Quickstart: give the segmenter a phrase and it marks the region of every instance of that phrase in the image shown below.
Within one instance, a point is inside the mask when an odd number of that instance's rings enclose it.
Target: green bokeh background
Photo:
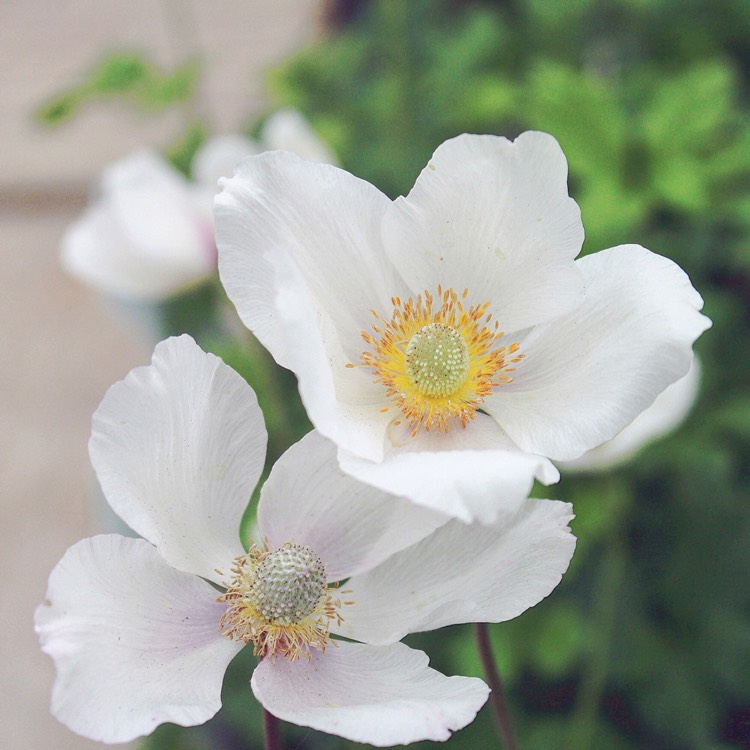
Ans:
[[[750,60],[750,3],[745,0],[516,0],[512,2],[387,1],[330,4],[327,36],[271,73],[268,83],[275,103],[299,108],[335,150],[343,166],[393,197],[407,192],[434,149],[447,138],[466,131],[514,136],[528,128],[551,132],[569,159],[571,193],[581,206],[586,235],[584,253],[634,241],[681,264],[703,296],[714,326],[696,345],[703,367],[703,389],[690,417],[677,433],[650,446],[625,467],[597,476],[565,475],[559,484],[538,493],[574,502],[579,545],[571,569],[553,595],[517,620],[490,629],[522,749],[714,750],[750,747],[750,512],[750,395],[746,386],[750,369],[750,122],[748,111]],[[309,428],[289,374],[279,373],[264,353],[224,342],[203,331],[200,318],[221,293],[213,287],[164,305],[165,333],[190,329],[259,388],[269,424],[272,460]],[[224,707],[211,723],[189,730],[165,725],[143,744],[149,748],[262,748],[262,721],[248,683],[254,659],[247,649],[231,665],[224,689]],[[66,118],[90,96],[126,95],[153,107],[189,98],[197,68],[189,66],[168,75],[124,55],[106,74],[51,103],[40,115],[49,122]],[[430,654],[433,666],[450,674],[482,675],[469,627],[459,627],[407,639]],[[498,747],[486,707],[475,723],[446,743],[453,750]],[[301,750],[356,747],[355,743],[286,725],[287,747]],[[182,169],[207,131],[197,120],[171,154]]]

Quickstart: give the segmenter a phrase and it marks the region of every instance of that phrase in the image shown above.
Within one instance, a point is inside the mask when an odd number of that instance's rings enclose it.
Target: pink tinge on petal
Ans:
[[[151,732],[160,723],[171,722],[186,726],[201,724],[213,716],[221,705],[221,686],[227,665],[242,646],[221,635],[219,621],[224,608],[216,602],[216,589],[198,577],[169,568],[151,544],[143,540],[110,535],[85,539],[69,549],[50,576],[46,602],[36,609],[35,625],[43,650],[54,659],[57,671],[52,700],[52,713],[77,734],[107,743],[126,742]]]

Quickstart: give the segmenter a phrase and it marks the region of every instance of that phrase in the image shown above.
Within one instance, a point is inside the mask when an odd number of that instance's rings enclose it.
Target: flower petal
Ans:
[[[656,399],[653,404],[640,414],[626,427],[612,439],[587,452],[578,458],[568,462],[560,462],[560,468],[565,472],[571,471],[590,472],[602,471],[624,463],[650,442],[666,435],[678,427],[688,414],[698,393],[700,378],[700,366],[697,356],[691,368],[686,375],[665,389]]]
[[[447,141],[438,148],[407,197],[397,199],[384,219],[383,232],[389,257],[414,292],[434,291],[439,283],[460,293],[468,288],[472,305],[490,302],[490,310],[504,331],[522,329],[571,309],[583,283],[574,262],[583,242],[583,229],[577,204],[567,194],[567,162],[555,138],[544,133],[526,132],[512,142],[497,136],[462,135]]]
[[[587,282],[576,309],[552,322],[537,327],[518,337],[524,357],[516,366],[513,382],[495,390],[486,400],[484,406],[522,449],[562,461],[571,459],[613,437],[645,409],[670,384],[687,373],[693,359],[692,344],[711,322],[698,312],[703,302],[684,272],[672,261],[631,244],[606,250],[577,260]]]
[[[211,227],[210,202],[198,198],[185,179],[156,154],[144,149],[110,166],[103,175],[100,195],[66,233],[62,243],[63,263],[69,272],[108,294],[148,299],[163,297],[212,272],[215,266],[215,253]]]
[[[254,671],[251,684],[254,694],[268,711],[282,720],[380,747],[426,740],[447,740],[452,732],[469,724],[488,697],[489,689],[479,678],[447,677],[428,667],[428,656],[399,643],[381,647],[340,642],[325,653],[314,653],[311,660],[287,661],[279,658],[263,660]]]
[[[389,434],[391,439],[383,461],[379,463],[363,459],[344,449],[339,450],[339,462],[343,471],[362,481],[394,494],[407,497],[417,504],[468,522],[475,520],[488,523],[513,515],[528,495],[535,478],[548,485],[559,480],[559,473],[547,459],[519,451],[491,418],[479,414],[466,428],[456,428],[447,433],[422,431],[413,437],[404,435],[404,431],[392,429]]]
[[[195,182],[204,187],[211,190],[212,197],[216,194],[219,178],[231,176],[238,163],[248,156],[255,155],[260,152],[260,148],[255,142],[244,136],[237,134],[224,134],[210,139],[199,148],[194,157],[191,168],[193,178]]]
[[[205,580],[171,569],[147,541],[108,535],[84,540],[70,548],[50,576],[47,601],[36,609],[35,626],[43,648],[54,660],[58,671],[52,698],[52,713],[72,730],[89,738],[110,743],[128,741],[151,732],[158,725],[167,721],[186,726],[204,723],[221,707],[221,686],[227,665],[242,646],[221,635],[218,624],[224,607],[216,602],[216,591]]]
[[[275,274],[279,289],[276,299],[277,320],[284,331],[286,351],[284,365],[296,373],[301,397],[311,421],[320,432],[338,444],[345,445],[354,453],[376,460],[382,460],[387,425],[393,419],[384,409],[387,405],[385,391],[364,368],[349,366],[353,359],[348,357],[339,342],[332,323],[322,310],[317,309],[299,271],[290,260],[277,259]]]
[[[393,643],[409,633],[436,629],[448,625],[471,622],[500,622],[514,618],[546,597],[557,585],[568,566],[575,547],[575,539],[567,525],[573,517],[571,505],[551,500],[528,500],[512,520],[484,526],[450,522],[419,543],[395,555],[378,567],[347,582],[348,598],[355,602],[344,610],[344,622],[334,630],[341,635],[375,644]]]
[[[310,124],[299,111],[288,108],[275,111],[265,122],[261,131],[261,138],[264,148],[268,150],[283,150],[292,152],[309,161],[336,165],[336,160],[333,154],[312,128]]]
[[[116,513],[138,533],[156,545],[166,560],[178,569],[219,581],[215,568],[228,565],[234,557],[244,553],[239,538],[239,523],[263,467],[267,436],[254,392],[238,374],[216,357],[203,352],[188,335],[158,343],[150,366],[135,369],[123,380],[110,388],[94,416],[89,453],[106,498]]]
[[[370,328],[370,310],[388,309],[392,296],[403,290],[385,254],[380,237],[380,222],[391,201],[373,186],[335,167],[306,161],[289,152],[270,152],[241,162],[232,179],[222,181],[222,191],[215,200],[216,231],[221,279],[242,320],[282,365],[289,367],[284,334],[275,309],[274,297],[279,290],[273,269],[289,258],[299,270],[316,308],[323,310],[332,323],[339,338],[344,337],[356,350],[353,355],[361,351],[360,331]]]
[[[311,548],[325,563],[329,581],[338,581],[373,567],[398,551],[422,539],[448,520],[446,516],[422,508],[407,500],[393,496],[359,482],[341,472],[336,457],[336,446],[316,432],[311,432],[286,452],[275,464],[263,488],[258,511],[258,523],[261,536],[274,548],[290,540]]]

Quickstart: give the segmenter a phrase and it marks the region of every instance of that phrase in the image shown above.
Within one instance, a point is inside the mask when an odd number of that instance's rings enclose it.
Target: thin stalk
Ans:
[[[518,746],[516,741],[500,676],[492,651],[487,623],[475,623],[474,627],[480,659],[482,663],[488,685],[491,689],[490,700],[497,730],[502,746],[507,750],[518,750]]]
[[[584,665],[569,728],[566,746],[567,750],[587,750],[600,744],[595,743],[600,704],[607,682],[608,668],[623,581],[627,567],[628,553],[624,530],[630,498],[618,484],[613,490],[621,493],[618,515],[604,540],[606,546],[595,591],[595,604],[590,621],[591,625],[587,640],[588,652]]]
[[[270,713],[264,707],[263,711],[264,721],[265,750],[283,750],[281,739],[280,727],[280,723],[279,719]]]

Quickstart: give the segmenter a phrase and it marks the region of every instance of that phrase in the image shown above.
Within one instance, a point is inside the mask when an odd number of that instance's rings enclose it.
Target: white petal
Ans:
[[[193,178],[196,182],[210,189],[213,195],[217,192],[219,178],[231,176],[235,168],[240,161],[248,156],[255,155],[260,152],[258,145],[250,139],[238,134],[225,134],[210,139],[201,146],[194,156],[191,169]]]
[[[46,602],[37,608],[34,622],[44,651],[54,659],[58,671],[52,698],[52,713],[72,730],[89,738],[110,743],[125,742],[150,732],[158,725],[167,721],[186,726],[204,723],[221,707],[221,687],[226,667],[241,646],[221,635],[218,624],[224,607],[216,602],[216,590],[200,578],[171,569],[147,541],[111,535],[84,540],[70,548],[50,576]]]
[[[518,337],[525,358],[518,363],[513,382],[497,389],[483,404],[522,449],[560,460],[569,460],[611,438],[648,407],[667,386],[687,373],[693,359],[692,344],[711,322],[699,313],[703,301],[678,265],[639,246],[629,245],[603,251],[577,260],[587,282],[576,310]]]
[[[447,520],[446,516],[422,508],[407,500],[394,497],[357,481],[342,473],[338,465],[335,445],[316,432],[311,432],[286,452],[277,462],[263,488],[258,511],[258,523],[261,536],[274,548],[290,540],[311,548],[325,563],[329,581],[338,581],[373,567],[394,553],[422,539]]]
[[[581,279],[574,262],[584,240],[579,208],[567,194],[567,162],[556,140],[545,133],[527,132],[512,142],[497,136],[462,135],[440,145],[407,198],[398,198],[382,224],[390,259],[413,290],[434,292],[438,283],[461,292],[467,287],[471,304],[490,302],[490,310],[504,331],[526,328],[570,309],[580,291]]]
[[[489,688],[478,678],[448,677],[428,667],[428,656],[399,643],[384,648],[340,642],[337,647],[330,647],[325,654],[315,653],[310,661],[302,660],[291,662],[279,658],[263,660],[254,671],[251,684],[257,698],[269,712],[283,720],[380,747],[426,740],[447,740],[452,732],[469,724],[488,697]]]
[[[339,339],[355,348],[349,355],[358,358],[362,345],[359,332],[369,330],[372,319],[370,310],[389,310],[391,297],[403,291],[382,247],[379,224],[391,201],[373,186],[335,167],[305,161],[288,152],[270,152],[241,162],[232,179],[222,181],[222,191],[214,201],[220,276],[227,292],[245,323],[283,366],[288,366],[283,331],[275,309],[274,298],[279,290],[273,269],[288,258],[298,268],[316,308],[323,310],[332,323]]]
[[[500,622],[514,618],[546,597],[557,585],[568,566],[575,547],[575,540],[567,525],[573,516],[570,504],[547,500],[528,500],[512,520],[485,526],[450,522],[416,545],[397,554],[370,572],[351,578],[345,586],[353,592],[346,595],[355,602],[344,609],[344,623],[336,628],[336,632],[351,638],[377,644],[399,641],[407,633],[434,629],[453,624],[472,622]]]
[[[134,369],[124,380],[111,387],[94,416],[89,453],[108,503],[135,531],[156,545],[166,560],[175,567],[214,580],[220,580],[214,569],[227,566],[236,555],[244,554],[239,538],[240,520],[263,467],[267,435],[254,392],[238,374],[213,355],[205,353],[186,335],[157,344],[151,366]]]
[[[546,458],[519,451],[490,417],[480,414],[465,428],[456,428],[447,433],[421,431],[415,438],[393,429],[389,432],[391,440],[383,461],[379,463],[363,459],[344,449],[339,450],[339,462],[344,472],[388,492],[406,497],[420,505],[468,522],[475,520],[490,523],[513,514],[527,497],[535,478],[548,485],[559,480],[559,473]]]
[[[292,152],[309,161],[336,165],[336,159],[330,150],[314,131],[308,122],[299,111],[287,108],[276,111],[265,122],[261,131],[261,141],[266,150],[284,150]]]
[[[277,360],[296,373],[301,397],[311,421],[322,434],[356,454],[375,460],[382,460],[387,425],[393,417],[382,410],[388,405],[384,388],[375,383],[370,373],[361,367],[347,367],[355,358],[347,356],[327,315],[315,305],[298,269],[292,263],[278,258],[274,276],[279,290],[275,300],[278,322],[283,331],[286,350],[283,360],[276,356]]]
[[[166,296],[211,272],[216,264],[209,207],[195,198],[189,184],[157,155],[143,150],[113,165],[103,175],[101,194],[65,234],[62,243],[62,259],[66,270],[101,291],[114,296],[154,299]]]
[[[700,378],[700,365],[696,357],[691,368],[686,375],[671,385],[658,396],[652,405],[638,415],[633,422],[626,427],[611,440],[587,452],[577,459],[559,464],[563,471],[595,472],[608,469],[623,463],[630,459],[643,447],[650,442],[669,433],[678,427],[688,414],[698,393]]]

